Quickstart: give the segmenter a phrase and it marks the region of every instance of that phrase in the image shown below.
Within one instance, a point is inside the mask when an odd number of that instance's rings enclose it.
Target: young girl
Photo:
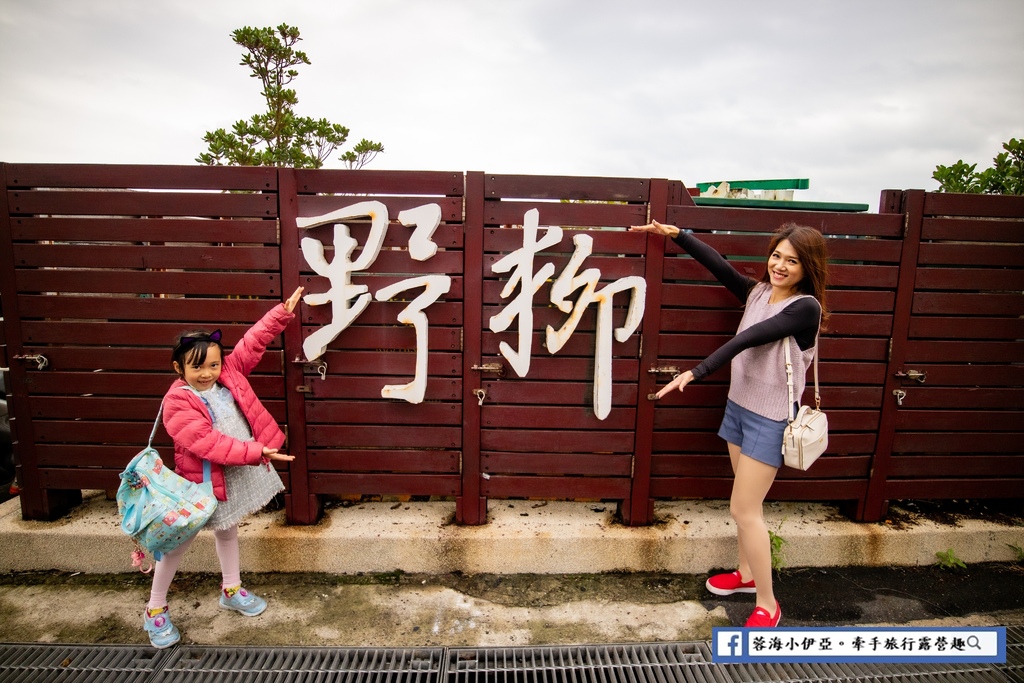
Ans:
[[[259,616],[267,607],[266,601],[241,587],[237,528],[241,518],[260,509],[285,487],[270,461],[291,461],[295,457],[278,452],[286,437],[256,396],[247,378],[264,354],[267,344],[288,325],[304,288],[300,288],[249,329],[228,357],[223,354],[220,329],[210,333],[194,332],[182,334],[172,352],[172,367],[179,376],[163,398],[163,424],[174,442],[175,470],[181,476],[196,483],[203,481],[203,460],[210,460],[213,489],[219,503],[207,526],[214,530],[215,545],[222,573],[222,589],[219,600],[219,608],[234,610],[246,616]],[[154,648],[166,648],[180,641],[180,633],[170,620],[166,596],[179,564],[195,536],[164,555],[155,566],[150,598],[144,617],[144,627]]]
[[[731,360],[731,377],[727,405],[719,436],[726,440],[734,477],[729,509],[738,529],[738,570],[710,577],[705,586],[714,594],[756,593],[756,606],[745,625],[751,627],[775,627],[781,621],[781,607],[773,594],[770,541],[761,506],[782,462],[781,445],[789,414],[784,344],[791,343],[796,397],[804,392],[806,371],[817,350],[817,334],[828,318],[825,297],[828,260],[825,239],[816,229],[791,223],[781,226],[770,242],[766,274],[758,281],[743,275],[724,258],[685,230],[656,222],[630,228],[671,237],[709,271],[744,304],[744,312],[736,335],[692,370],[681,373],[657,393],[658,397],[702,379]]]

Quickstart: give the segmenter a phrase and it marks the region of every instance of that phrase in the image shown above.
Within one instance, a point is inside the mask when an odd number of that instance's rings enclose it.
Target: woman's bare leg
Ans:
[[[757,592],[757,605],[774,615],[777,603],[773,592],[770,542],[767,525],[763,517],[763,502],[777,474],[776,468],[739,453],[733,458],[733,445],[730,443],[730,456],[734,463],[735,476],[730,503],[730,512],[737,525],[741,578],[745,580],[754,579]]]

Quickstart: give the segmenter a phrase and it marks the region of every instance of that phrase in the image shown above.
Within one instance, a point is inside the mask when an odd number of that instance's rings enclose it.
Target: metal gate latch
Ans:
[[[48,366],[49,362],[47,358],[41,354],[36,354],[32,355],[16,355],[12,357],[16,360],[33,362],[37,364],[37,370],[41,370]]]
[[[898,405],[902,406],[903,401],[907,394],[905,390],[899,389],[895,389],[892,393],[896,398]]]
[[[926,381],[927,373],[925,372],[913,369],[909,369],[904,372],[896,372],[895,376],[899,378],[905,378],[913,380],[923,384]]]
[[[499,377],[503,377],[505,372],[505,368],[503,364],[499,362],[494,363],[489,363],[481,365],[474,365],[470,368],[474,371],[493,373],[497,373]]]
[[[473,394],[477,397],[478,401],[478,405],[482,406],[487,394],[486,390],[482,388],[478,388],[473,390]]]

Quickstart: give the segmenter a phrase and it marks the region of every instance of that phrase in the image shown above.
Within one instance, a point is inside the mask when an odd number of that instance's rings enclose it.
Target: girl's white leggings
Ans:
[[[167,605],[167,592],[185,553],[195,538],[196,534],[173,550],[164,554],[155,566],[150,597],[147,607],[152,610]],[[222,588],[240,585],[240,566],[238,536],[238,527],[235,525],[222,530],[214,530],[215,546],[222,573]]]

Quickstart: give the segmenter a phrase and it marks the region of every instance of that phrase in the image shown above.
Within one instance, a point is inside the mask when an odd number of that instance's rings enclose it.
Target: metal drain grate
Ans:
[[[339,648],[215,647],[182,646],[159,652],[149,647],[54,645],[7,645],[0,645],[0,683],[77,683],[81,681],[100,683],[158,682],[223,683],[260,681],[277,683],[315,681],[323,683],[440,683],[445,652],[442,648],[406,650],[368,648],[360,649]]]
[[[0,683],[110,683],[159,682],[220,683],[247,682],[284,683],[314,681],[321,683],[736,683],[829,681],[839,683],[870,681],[877,683],[1024,683],[1024,627],[1007,627],[1007,660],[1005,664],[713,664],[708,642],[503,648],[411,649],[360,648],[204,647],[186,645],[159,652],[147,646],[106,646],[27,644],[0,644]]]
[[[150,681],[154,672],[161,668],[161,662],[169,653],[142,646],[99,646],[77,645],[22,644],[16,645],[0,644],[0,683],[68,683],[80,681],[113,681],[128,683],[139,681]]]

